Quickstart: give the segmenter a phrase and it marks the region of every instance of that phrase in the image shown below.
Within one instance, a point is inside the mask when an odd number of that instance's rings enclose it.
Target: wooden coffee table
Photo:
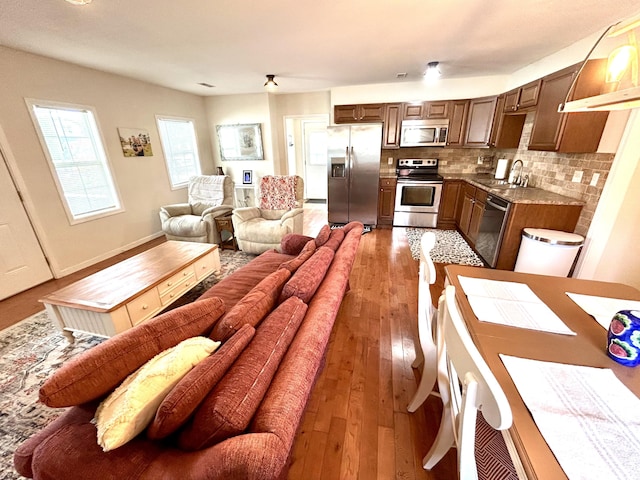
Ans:
[[[218,245],[177,241],[168,241],[149,250],[125,260],[67,286],[40,299],[44,305],[51,319],[71,343],[75,340],[71,332],[78,331],[105,337],[111,337],[152,317],[182,296],[194,286],[212,273],[220,270]]]

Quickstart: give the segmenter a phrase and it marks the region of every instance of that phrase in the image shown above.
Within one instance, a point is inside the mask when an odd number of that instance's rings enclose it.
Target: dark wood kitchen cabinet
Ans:
[[[396,178],[381,178],[379,181],[378,210],[378,217],[377,221],[378,225],[392,225],[393,221],[395,205],[396,182]]]
[[[447,140],[447,146],[456,147],[460,147],[464,145],[464,136],[467,119],[467,115],[469,104],[469,100],[456,100],[450,102],[449,109],[449,126]]]
[[[524,228],[542,228],[570,232],[574,232],[582,209],[582,205],[549,204],[512,203],[502,237],[495,268],[505,270],[513,270],[517,259],[517,255],[521,244],[522,232]]]
[[[386,104],[383,131],[382,149],[396,149],[400,147],[400,131],[402,116],[402,104],[400,103]]]
[[[447,119],[449,114],[449,101],[428,101],[426,102],[413,102],[404,104],[402,120],[444,119]]]
[[[449,101],[431,101],[425,103],[425,119],[444,119],[448,118]]]
[[[496,96],[480,98],[470,100],[469,103],[467,118],[467,124],[465,136],[464,146],[469,147],[489,147],[490,145],[492,127],[497,100]]]
[[[474,247],[478,235],[480,224],[485,207],[487,196],[487,192],[468,183],[464,182],[461,188],[461,193],[460,198],[462,203],[458,225],[458,229],[463,235],[469,244]]]
[[[564,102],[571,86],[578,71],[580,65],[574,65],[553,74],[543,77],[536,114],[528,147],[529,150],[555,151],[565,153],[588,153],[597,151],[598,146],[608,117],[608,112],[558,113],[558,105]],[[599,94],[603,83],[606,64],[606,59],[589,61],[585,66],[578,79],[570,99],[578,99]]]
[[[343,123],[374,122],[383,122],[385,114],[385,104],[380,103],[378,104],[365,104],[343,105],[334,105],[334,123],[338,124]]]
[[[541,84],[541,78],[525,85],[510,91],[505,94],[505,102],[503,108],[503,112],[514,112],[533,107],[537,105]]]
[[[526,116],[524,113],[515,114],[504,113],[504,107],[506,99],[506,94],[502,94],[497,97],[489,143],[491,147],[498,148],[518,148]]]
[[[462,184],[467,182],[462,182],[458,180],[444,180],[439,210],[438,213],[437,228],[442,229],[456,229],[456,214],[458,210],[458,204],[460,195],[460,191]]]

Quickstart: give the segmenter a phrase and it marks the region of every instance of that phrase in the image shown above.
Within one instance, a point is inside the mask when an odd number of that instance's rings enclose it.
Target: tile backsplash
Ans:
[[[436,158],[440,159],[439,168],[440,173],[494,173],[497,159],[504,158],[511,160],[520,159],[524,163],[523,174],[529,174],[529,186],[539,188],[580,200],[585,202],[575,233],[586,235],[614,158],[614,154],[605,153],[569,154],[528,150],[527,146],[533,125],[534,113],[529,113],[526,118],[519,147],[515,149],[446,148],[428,147],[405,148],[394,150],[382,150],[380,166],[381,175],[394,175],[397,158]],[[580,182],[572,182],[575,171],[583,171]],[[393,157],[394,165],[388,165],[388,157]],[[596,173],[598,177],[594,186],[590,185]],[[482,164],[477,163],[482,157]]]

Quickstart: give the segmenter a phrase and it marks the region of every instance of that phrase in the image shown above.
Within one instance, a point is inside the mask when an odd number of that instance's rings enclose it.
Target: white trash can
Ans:
[[[514,271],[518,272],[567,277],[577,254],[584,241],[584,237],[577,234],[553,230],[533,228],[524,228],[519,251]]]

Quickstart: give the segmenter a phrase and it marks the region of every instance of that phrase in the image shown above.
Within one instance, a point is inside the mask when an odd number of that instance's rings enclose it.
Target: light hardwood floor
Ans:
[[[419,372],[411,368],[414,357],[415,320],[417,315],[417,284],[418,262],[412,259],[404,228],[382,228],[363,235],[350,278],[350,290],[344,298],[330,339],[324,368],[319,376],[300,426],[291,457],[290,480],[344,480],[351,479],[372,480],[457,479],[455,450],[451,450],[431,472],[423,470],[421,462],[436,434],[441,412],[438,398],[431,397],[413,415],[407,412],[406,407],[417,386]],[[0,328],[4,328],[43,309],[37,299],[46,294],[109,265],[165,241],[161,238],[63,279],[54,280],[0,302]],[[325,205],[306,204],[304,234],[315,235],[327,221]],[[443,284],[443,265],[437,265],[437,282],[431,292],[435,299]]]

